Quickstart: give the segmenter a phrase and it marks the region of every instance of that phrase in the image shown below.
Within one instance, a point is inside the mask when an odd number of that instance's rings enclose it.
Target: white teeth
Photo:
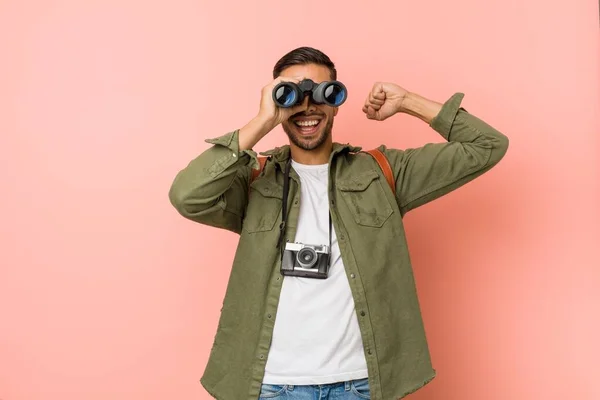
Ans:
[[[295,121],[296,125],[305,127],[314,126],[318,124],[320,122],[317,120],[314,120],[310,121]]]

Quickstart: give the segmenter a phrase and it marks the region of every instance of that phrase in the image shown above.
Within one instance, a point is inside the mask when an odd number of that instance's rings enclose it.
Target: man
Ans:
[[[277,107],[271,94],[278,82],[298,83],[308,78],[316,83],[337,80],[336,67],[324,53],[304,46],[285,55],[274,67],[273,82],[263,88],[258,115],[242,128],[206,142],[213,144],[177,175],[170,191],[171,204],[186,218],[241,234],[212,350],[201,383],[211,395],[220,400],[271,398],[302,399],[362,399],[395,400],[415,391],[434,378],[412,272],[402,220],[403,214],[464,185],[496,165],[508,149],[507,137],[460,107],[463,94],[456,94],[443,104],[427,99],[391,83],[375,83],[362,109],[368,119],[382,121],[401,112],[424,120],[446,140],[407,151],[379,146],[392,168],[395,192],[375,159],[358,148],[332,141],[332,127],[339,107],[314,103],[310,95],[300,104],[289,108]],[[282,256],[291,243],[331,247],[325,256],[329,266],[325,278],[283,275]],[[260,168],[253,146],[281,123],[290,144],[261,154],[270,156],[260,175],[252,181],[252,169]],[[284,208],[286,223],[281,225]]]

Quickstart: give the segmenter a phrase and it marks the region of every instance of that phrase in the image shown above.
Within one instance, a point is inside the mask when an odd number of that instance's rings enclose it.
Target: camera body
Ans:
[[[282,275],[323,279],[327,279],[330,266],[330,250],[328,245],[314,245],[299,243],[294,243],[286,243],[281,264],[281,271]]]

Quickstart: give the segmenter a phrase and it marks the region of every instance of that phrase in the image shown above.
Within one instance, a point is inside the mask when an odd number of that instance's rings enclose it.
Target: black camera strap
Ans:
[[[278,246],[280,247],[281,257],[283,258],[285,247],[285,235],[287,219],[287,207],[289,187],[289,176],[291,165],[291,157],[286,164],[284,172],[283,201],[282,199],[282,221],[279,227],[280,231],[280,234],[278,242]],[[330,260],[331,262],[332,244],[332,221],[331,214],[332,213],[328,212],[329,220],[329,250]]]
[[[285,234],[287,218],[287,207],[289,187],[289,174],[291,166],[291,157],[286,164],[284,172],[283,200],[282,201],[282,220],[279,228],[280,230],[278,245],[280,248],[281,256],[282,260],[283,258],[285,247],[284,243],[285,241]]]

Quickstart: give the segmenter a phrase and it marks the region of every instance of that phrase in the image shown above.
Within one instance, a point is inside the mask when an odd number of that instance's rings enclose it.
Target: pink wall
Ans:
[[[336,118],[335,139],[370,148],[382,143],[401,148],[441,139],[418,119],[403,116],[381,123],[367,120],[360,110],[367,92],[375,80],[388,80],[441,102],[458,90],[466,93],[464,106],[508,135],[512,145],[499,167],[456,192],[409,214],[406,220],[424,317],[438,378],[411,398],[423,400],[506,399],[600,399],[600,351],[599,184],[600,82],[598,1],[489,0],[356,2],[340,1],[256,2],[4,0],[0,2],[0,176],[3,194],[0,216],[0,400],[210,399],[198,382],[208,356],[236,244],[236,235],[183,221],[169,205],[167,193],[175,173],[208,145],[203,140],[240,127],[257,112],[260,89],[269,81],[272,64],[291,48],[306,44],[326,51],[337,64],[340,78],[349,88],[350,98]],[[286,141],[279,129],[257,145],[261,151]]]

